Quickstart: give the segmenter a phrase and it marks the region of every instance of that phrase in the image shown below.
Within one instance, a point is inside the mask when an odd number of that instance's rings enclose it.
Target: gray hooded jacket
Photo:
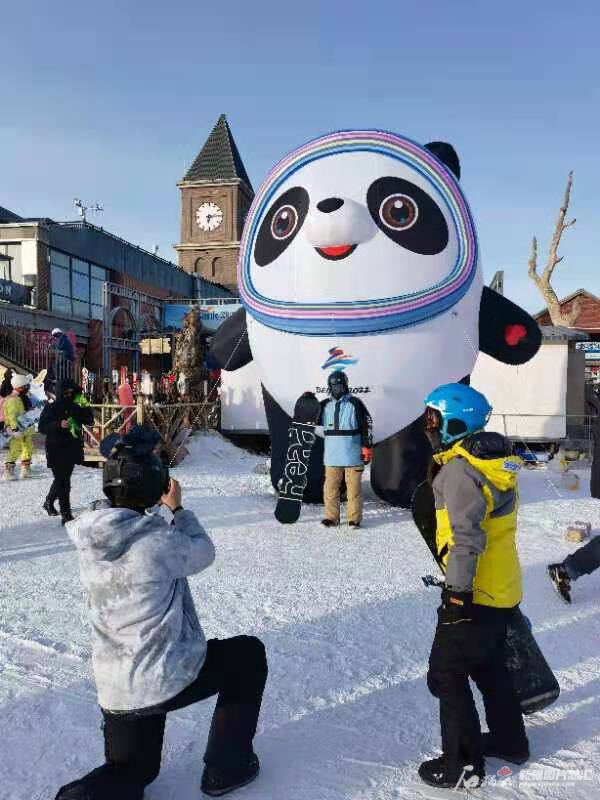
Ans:
[[[128,509],[114,508],[102,503],[102,508],[86,512],[66,528],[78,551],[82,583],[87,593],[92,629],[93,664],[100,706],[106,710],[126,711],[153,706],[174,697],[196,678],[206,656],[206,641],[196,613],[186,576],[199,573],[214,561],[214,545],[191,511],[177,510],[171,526],[159,515],[143,515]]]

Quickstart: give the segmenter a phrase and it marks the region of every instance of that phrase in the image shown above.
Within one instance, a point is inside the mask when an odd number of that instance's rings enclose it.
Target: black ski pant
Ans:
[[[567,557],[564,562],[564,566],[571,580],[575,580],[581,576],[589,574],[593,572],[600,567],[600,535],[596,535],[586,544]]]
[[[506,618],[491,609],[490,616],[468,622],[445,625],[438,623],[430,656],[427,680],[429,690],[440,701],[440,720],[443,752],[456,767],[469,763],[478,768],[484,764],[483,746],[479,719],[469,680],[473,680],[483,697],[486,719],[489,731],[511,750],[526,749],[527,741],[520,704],[505,662],[504,650],[507,630]]]
[[[75,464],[72,462],[65,463],[51,467],[54,479],[49,491],[47,498],[48,503],[51,505],[58,499],[61,514],[67,514],[71,512],[70,496],[71,486],[71,479]]]
[[[238,636],[229,639],[208,641],[206,659],[196,679],[178,695],[158,705],[130,712],[114,713],[103,710],[106,763],[79,780],[61,788],[55,800],[142,800],[144,787],[156,779],[160,769],[163,738],[167,713],[218,694],[203,761],[208,765],[224,771],[244,766],[253,754],[253,742],[268,670],[264,644],[256,637]]]

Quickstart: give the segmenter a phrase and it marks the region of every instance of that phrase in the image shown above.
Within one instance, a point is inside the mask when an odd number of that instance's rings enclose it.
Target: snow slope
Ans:
[[[407,513],[383,505],[367,490],[365,528],[352,534],[346,526],[327,531],[320,526],[321,508],[306,507],[298,526],[282,527],[273,518],[274,500],[268,477],[255,469],[264,463],[213,434],[193,438],[189,459],[173,472],[184,487],[184,504],[196,511],[217,544],[217,563],[202,576],[191,579],[192,591],[208,637],[253,633],[264,638],[271,666],[257,744],[263,767],[259,781],[236,794],[245,800],[409,800],[442,795],[418,786],[414,773],[422,758],[438,752],[439,736],[436,705],[424,683],[439,594],[424,588],[419,577],[435,568]],[[53,798],[58,787],[102,762],[103,745],[90,665],[89,636],[74,550],[59,523],[44,516],[40,506],[50,481],[38,455],[32,481],[0,484],[0,793],[1,800],[45,800]],[[494,773],[504,765],[488,761],[489,785],[472,796],[510,800],[546,798],[600,799],[600,573],[576,583],[572,608],[560,602],[545,577],[545,564],[570,552],[562,534],[568,521],[584,519],[600,530],[600,504],[587,496],[587,474],[582,470],[582,489],[573,493],[561,488],[558,475],[550,470],[523,474],[520,543],[526,589],[525,612],[531,617],[539,642],[560,679],[562,694],[557,704],[527,721],[533,757],[530,765],[502,779]],[[169,715],[161,775],[146,791],[147,800],[191,800],[198,797],[203,751],[212,706],[212,700]],[[75,509],[100,496],[100,471],[77,468],[73,497]]]

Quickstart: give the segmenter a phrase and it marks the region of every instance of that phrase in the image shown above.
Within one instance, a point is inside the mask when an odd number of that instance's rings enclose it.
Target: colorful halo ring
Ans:
[[[417,324],[440,315],[457,303],[467,292],[477,270],[478,250],[475,228],[470,209],[455,177],[437,157],[416,142],[385,131],[366,130],[336,132],[309,142],[282,159],[273,169],[258,190],[248,214],[242,237],[238,267],[238,283],[242,302],[251,316],[269,327],[301,335],[368,335]],[[454,223],[458,242],[456,263],[444,279],[431,287],[396,297],[329,303],[300,303],[270,299],[257,292],[251,280],[252,255],[259,224],[283,183],[293,174],[312,161],[346,152],[376,152],[405,162],[426,179],[441,196]]]

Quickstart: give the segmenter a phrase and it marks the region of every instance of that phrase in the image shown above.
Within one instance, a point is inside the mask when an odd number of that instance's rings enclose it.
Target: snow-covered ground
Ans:
[[[184,487],[184,504],[196,511],[217,545],[217,563],[203,575],[191,579],[192,591],[208,636],[259,635],[267,645],[270,673],[256,746],[263,764],[260,779],[236,795],[245,800],[408,800],[441,795],[418,788],[414,773],[422,758],[436,753],[439,743],[437,708],[424,683],[439,592],[425,589],[419,577],[435,568],[407,513],[385,506],[367,490],[365,525],[358,533],[343,527],[327,531],[320,526],[321,508],[305,507],[300,524],[282,528],[273,518],[274,496],[267,476],[254,469],[265,460],[245,453],[214,434],[194,437],[187,461],[173,472]],[[0,484],[0,797],[4,800],[51,800],[59,786],[103,762],[102,736],[90,665],[89,634],[74,550],[58,521],[47,518],[39,508],[50,480],[38,454],[32,481]],[[489,787],[472,795],[485,798],[556,798],[574,800],[600,798],[600,573],[580,580],[574,588],[575,605],[563,605],[545,578],[545,564],[570,552],[562,536],[568,522],[582,518],[600,530],[600,503],[589,498],[586,472],[581,470],[582,488],[574,493],[561,487],[558,474],[551,470],[523,473],[519,540],[527,594],[522,608],[532,619],[539,642],[559,678],[563,695],[553,707],[526,720],[533,756],[529,765],[502,779],[495,774],[502,762],[488,761]],[[161,775],[146,791],[147,800],[190,800],[198,798],[203,749],[213,702],[208,701],[169,715]],[[78,468],[74,477],[74,508],[100,496],[100,470]]]

